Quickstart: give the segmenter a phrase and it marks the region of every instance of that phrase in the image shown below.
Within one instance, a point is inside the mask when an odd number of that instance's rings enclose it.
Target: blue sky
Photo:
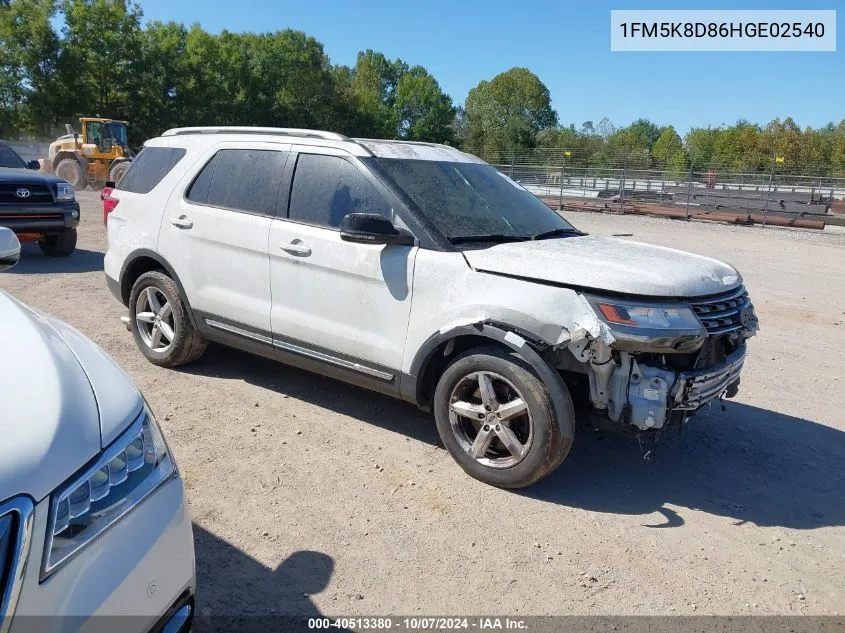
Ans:
[[[741,118],[764,123],[776,117],[792,116],[799,125],[816,127],[845,118],[845,44],[838,42],[838,52],[802,53],[643,53],[610,51],[610,9],[835,9],[837,2],[808,0],[733,3],[713,0],[701,3],[595,2],[471,0],[343,0],[140,0],[146,18],[201,24],[207,31],[272,31],[290,28],[302,30],[322,42],[333,63],[354,64],[357,51],[369,48],[427,68],[456,102],[463,103],[468,91],[481,79],[488,79],[513,66],[528,66],[548,87],[562,123],[597,122],[605,116],[619,126],[643,116],[661,124],[672,124],[683,134],[692,126],[730,124]],[[837,31],[842,33],[843,9],[837,14]]]

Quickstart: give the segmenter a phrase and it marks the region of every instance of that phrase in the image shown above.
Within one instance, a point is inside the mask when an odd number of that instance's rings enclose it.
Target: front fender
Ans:
[[[411,364],[410,371],[403,375],[400,387],[402,398],[420,404],[423,400],[421,391],[423,387],[422,380],[426,367],[444,343],[462,336],[482,337],[503,345],[518,353],[534,370],[547,387],[558,419],[566,419],[572,416],[572,403],[567,389],[559,373],[545,361],[524,336],[501,325],[484,322],[457,325],[448,329],[443,328],[426,340],[415,356]],[[574,424],[570,432],[564,434],[571,440],[574,436]]]

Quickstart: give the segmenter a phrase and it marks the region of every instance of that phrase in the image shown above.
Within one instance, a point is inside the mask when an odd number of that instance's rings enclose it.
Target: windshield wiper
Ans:
[[[482,242],[497,243],[526,241],[533,238],[528,236],[497,234],[482,234],[484,235],[464,236],[449,237],[449,241],[453,244],[467,243],[474,242]]]
[[[587,234],[573,228],[557,228],[547,231],[542,232],[531,236],[531,240],[540,240],[554,237],[567,235],[582,236]]]

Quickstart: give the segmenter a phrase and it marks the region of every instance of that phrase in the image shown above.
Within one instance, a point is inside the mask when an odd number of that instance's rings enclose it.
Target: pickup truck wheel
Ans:
[[[173,280],[163,273],[156,270],[142,274],[135,282],[130,293],[130,326],[135,342],[144,356],[154,364],[165,367],[173,367],[195,361],[203,355],[207,344],[193,325],[188,315],[187,309]]]
[[[491,485],[506,488],[520,488],[531,484],[554,470],[565,458],[571,445],[571,433],[566,432],[575,423],[571,404],[566,413],[570,419],[558,419],[548,389],[528,364],[517,353],[496,347],[478,347],[459,355],[444,371],[435,389],[434,410],[438,431],[443,442],[459,465],[471,476]]]
[[[77,241],[77,231],[74,227],[70,229],[66,229],[59,234],[44,236],[38,243],[41,250],[47,257],[67,257],[71,255],[75,249]]]

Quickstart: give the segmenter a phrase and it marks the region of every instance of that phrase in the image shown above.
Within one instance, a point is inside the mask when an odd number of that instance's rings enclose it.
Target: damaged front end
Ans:
[[[684,300],[656,301],[583,295],[583,302],[591,308],[592,315],[585,310],[577,333],[571,331],[566,347],[570,354],[561,351],[557,354],[559,371],[586,374],[588,381],[588,401],[593,417],[611,421],[615,427],[642,432],[661,429],[670,423],[681,423],[692,414],[715,399],[736,396],[746,350],[746,340],[756,333],[758,325],[753,306],[744,287],[740,286],[722,294]]]

